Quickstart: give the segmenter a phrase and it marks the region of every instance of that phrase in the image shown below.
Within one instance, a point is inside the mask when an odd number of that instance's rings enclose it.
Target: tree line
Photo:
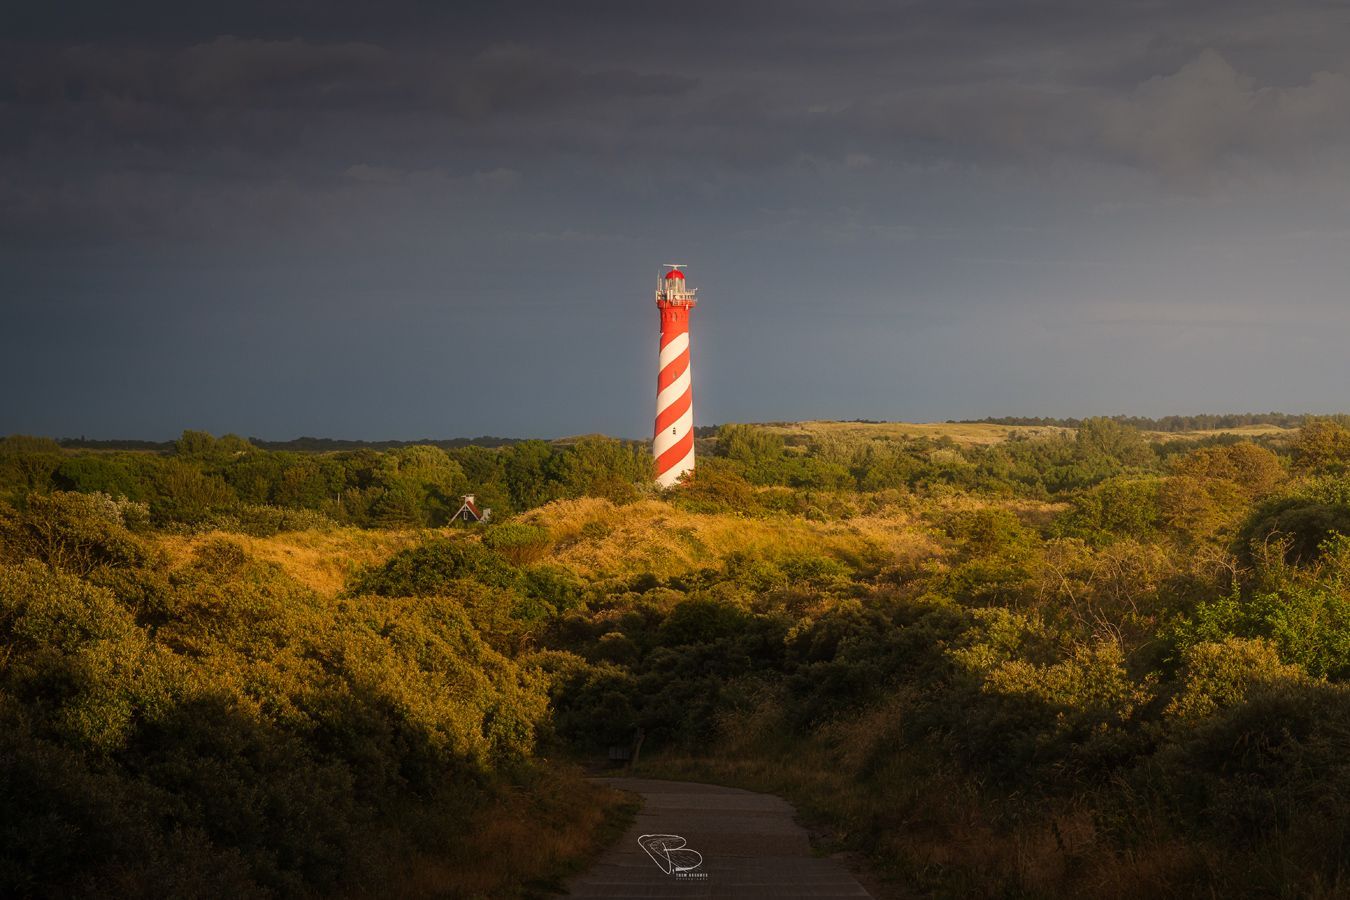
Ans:
[[[0,439],[0,496],[20,503],[28,494],[58,491],[101,493],[142,504],[154,525],[221,526],[262,533],[329,522],[367,527],[417,527],[444,525],[460,506],[462,494],[475,493],[479,504],[506,515],[556,499],[586,495],[632,500],[638,485],[650,480],[651,462],[645,445],[594,436],[566,444],[527,440],[493,448],[475,445],[446,449],[430,445],[310,453],[262,449],[244,438],[186,430],[167,452],[69,450],[50,439],[21,436]]]

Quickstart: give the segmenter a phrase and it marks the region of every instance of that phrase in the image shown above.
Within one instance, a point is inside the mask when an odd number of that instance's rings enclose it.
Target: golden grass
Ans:
[[[961,445],[989,445],[1002,442],[1012,435],[1023,437],[1044,437],[1071,432],[1072,429],[1055,426],[1016,426],[981,423],[920,423],[888,422],[878,423],[823,421],[806,421],[795,423],[772,423],[759,426],[771,432],[789,436],[831,436],[867,440],[893,440],[926,437],[935,439],[946,437]]]
[[[1253,424],[1222,429],[1199,430],[1176,432],[1162,432],[1146,431],[1142,433],[1151,440],[1164,440],[1182,438],[1188,438],[1197,439],[1222,435],[1233,435],[1251,437],[1271,435],[1294,435],[1298,433],[1299,428],[1287,428],[1276,425]]]
[[[552,502],[521,517],[525,521],[547,527],[554,540],[550,560],[587,577],[601,578],[636,572],[650,572],[662,578],[717,564],[731,552],[740,551],[772,557],[807,553],[828,555],[854,566],[883,565],[937,552],[937,545],[926,527],[916,517],[899,510],[876,516],[862,516],[840,521],[816,522],[794,517],[753,518],[732,514],[689,513],[658,500],[646,500],[619,507],[604,499],[587,499]]]
[[[177,565],[188,561],[199,546],[212,540],[227,539],[243,546],[250,556],[276,563],[292,578],[323,596],[334,596],[342,590],[351,574],[361,568],[383,562],[396,553],[442,532],[419,530],[368,530],[346,527],[333,529],[286,532],[267,537],[256,537],[238,533],[216,531],[192,536],[164,535],[157,538],[158,543],[169,555],[171,562]]]
[[[833,437],[851,440],[894,440],[920,438],[948,438],[961,446],[986,446],[999,443],[1013,436],[1021,438],[1037,438],[1073,433],[1074,429],[1057,426],[1002,425],[985,423],[940,423],[805,421],[794,423],[768,423],[756,426],[785,437],[802,436],[814,438]],[[1144,431],[1145,437],[1153,441],[1184,439],[1198,439],[1226,434],[1251,437],[1270,435],[1294,434],[1298,430],[1274,425],[1245,425],[1231,428],[1174,432]]]
[[[585,578],[606,578],[646,571],[662,578],[716,565],[736,551],[772,558],[805,554],[830,556],[856,568],[880,567],[940,555],[943,550],[931,524],[932,517],[948,512],[998,506],[1041,524],[1064,506],[1028,500],[995,500],[962,493],[925,499],[922,511],[894,504],[876,513],[824,522],[793,516],[750,517],[731,513],[715,514],[687,512],[656,498],[620,506],[599,497],[556,501],[521,515],[520,521],[547,527],[552,544],[541,560],[558,564]],[[383,563],[398,552],[428,540],[449,535],[473,538],[478,532],[460,529],[370,530],[348,527],[286,532],[262,538],[223,530],[187,536],[166,534],[153,538],[176,566],[186,564],[203,544],[222,538],[240,544],[251,557],[275,563],[299,583],[328,598],[342,591],[355,571]]]

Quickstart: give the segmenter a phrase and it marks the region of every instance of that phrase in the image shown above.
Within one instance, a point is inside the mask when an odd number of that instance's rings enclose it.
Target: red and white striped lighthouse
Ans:
[[[686,473],[693,471],[695,464],[689,331],[689,314],[696,304],[696,290],[688,290],[681,265],[667,264],[668,271],[659,279],[656,297],[661,327],[657,406],[653,445],[657,483],[663,487],[672,487]]]

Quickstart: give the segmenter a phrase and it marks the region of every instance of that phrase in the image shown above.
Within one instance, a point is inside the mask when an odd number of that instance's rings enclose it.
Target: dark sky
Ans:
[[[0,432],[167,438],[188,427],[274,438],[308,435],[375,438],[648,433],[654,409],[657,316],[650,295],[661,263],[682,262],[703,297],[692,324],[698,422],[858,417],[921,420],[1001,415],[1346,409],[1350,374],[1350,6],[1343,2],[913,0],[909,2],[346,2],[87,2],[0,5]]]

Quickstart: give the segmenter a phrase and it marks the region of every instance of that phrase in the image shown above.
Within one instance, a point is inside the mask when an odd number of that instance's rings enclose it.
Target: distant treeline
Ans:
[[[1311,416],[1307,414],[1292,414],[1277,412],[1262,413],[1174,415],[1157,418],[1121,415],[1105,417],[1117,422],[1145,431],[1172,432],[1225,429],[1257,425],[1267,425],[1288,428],[1301,427]],[[1028,417],[1005,416],[947,421],[963,424],[989,424],[1013,426],[1035,426],[1077,428],[1087,419],[1080,418]]]
[[[0,498],[22,506],[29,495],[63,491],[106,494],[143,505],[152,523],[161,527],[218,528],[262,534],[335,522],[366,527],[417,527],[446,525],[460,507],[465,494],[475,494],[480,507],[491,507],[499,517],[563,498],[597,496],[622,501],[634,498],[638,487],[651,481],[651,456],[646,444],[590,435],[564,442],[516,441],[492,447],[473,444],[454,447],[420,445],[328,450],[271,449],[234,435],[218,436],[187,430],[178,440],[155,450],[69,447],[51,439],[18,435],[0,438]]]
[[[467,438],[406,440],[365,440],[322,438],[305,436],[285,441],[271,441],[255,437],[246,438],[251,447],[264,450],[319,453],[361,450],[387,450],[429,445],[445,450],[473,447],[500,448],[520,443],[531,439],[485,435]],[[1271,412],[1264,413],[1176,415],[1159,418],[1119,415],[1104,418],[1145,431],[1175,432],[1232,428],[1250,425],[1271,425],[1288,428],[1301,427],[1307,419],[1329,417]],[[158,441],[137,439],[94,439],[81,436],[59,438],[55,441],[63,448],[77,450],[146,451],[172,454],[177,446],[177,440]],[[950,424],[983,424],[1077,428],[1088,418],[1071,418],[1002,416],[977,419],[945,420]],[[694,427],[695,438],[715,438],[722,425],[713,424]],[[862,424],[883,424],[888,420],[857,418],[843,421]],[[772,425],[791,425],[787,422],[776,422]],[[1339,420],[1343,416],[1330,416]]]

